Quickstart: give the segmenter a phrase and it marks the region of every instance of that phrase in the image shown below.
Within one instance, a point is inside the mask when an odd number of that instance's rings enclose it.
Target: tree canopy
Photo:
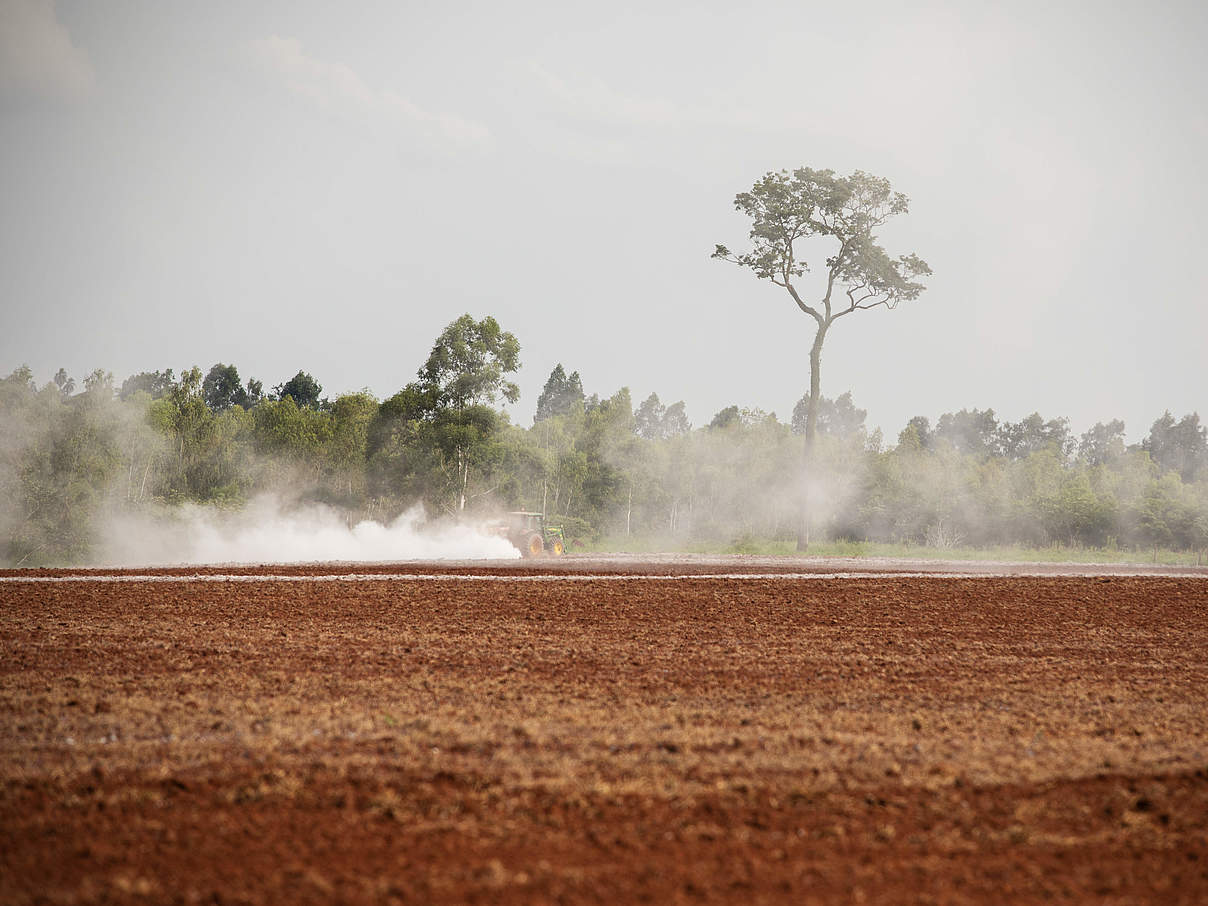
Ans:
[[[124,400],[129,398],[135,393],[140,391],[148,393],[152,399],[158,399],[164,396],[171,388],[175,381],[175,377],[172,369],[167,369],[163,371],[146,371],[127,377],[123,382],[119,391],[120,398]]]
[[[892,259],[876,241],[876,231],[892,217],[908,212],[909,200],[903,193],[893,191],[888,180],[858,171],[844,178],[831,171],[800,168],[793,171],[769,172],[748,191],[736,195],[734,206],[752,220],[751,251],[735,255],[726,246],[718,244],[712,256],[751,269],[759,279],[767,279],[788,291],[799,308],[822,326],[853,312],[879,307],[894,308],[902,301],[918,298],[925,286],[916,279],[931,274],[928,264],[913,253]],[[812,267],[801,255],[802,242],[813,237],[832,238],[831,254],[825,258],[825,292],[816,304],[800,295],[796,282]],[[836,287],[846,296],[846,302],[833,299]]]
[[[863,430],[868,411],[856,407],[852,400],[852,395],[849,390],[832,401],[825,397],[820,398],[818,410],[818,433],[844,438],[853,437]],[[791,427],[794,434],[803,434],[805,430],[809,401],[808,392],[795,404],[792,415]]]
[[[202,388],[206,403],[213,411],[222,411],[234,405],[245,405],[247,401],[246,393],[243,389],[236,365],[218,363],[212,366],[203,381]]]
[[[499,396],[513,404],[519,397],[519,386],[505,377],[519,370],[519,343],[513,334],[503,331],[496,320],[488,316],[477,322],[467,313],[447,326],[438,337],[424,366],[418,371],[421,384],[437,391],[444,402],[457,409],[473,405],[493,405]]]
[[[28,367],[0,381],[0,493],[9,504],[0,511],[0,560],[13,566],[86,561],[107,536],[105,514],[190,503],[236,506],[263,490],[339,506],[356,518],[390,519],[421,501],[430,514],[531,508],[561,519],[572,539],[621,534],[661,536],[686,545],[719,544],[741,552],[748,538],[791,540],[796,532],[793,467],[801,444],[788,425],[757,407],[727,406],[712,428],[691,429],[652,393],[635,409],[626,387],[523,429],[488,404],[455,407],[439,387],[415,381],[381,403],[365,393],[343,394],[321,408],[298,407],[292,396],[216,411],[206,404],[202,370],[185,368],[158,400],[138,391],[122,399],[108,373],[96,369],[80,381],[81,391],[66,397],[54,382],[38,388]],[[1197,413],[1161,415],[1141,443],[1126,445],[1120,420],[1101,422],[1072,444],[1066,420],[1034,413],[1016,422],[1000,421],[988,407],[914,417],[888,449],[864,428],[864,412],[847,393],[821,403],[813,471],[828,491],[815,502],[818,531],[833,539],[934,546],[1013,544],[1208,549],[1208,469],[1183,477],[1188,460],[1203,454],[1206,439]]]
[[[555,416],[568,414],[574,406],[582,404],[585,398],[580,376],[577,371],[567,375],[562,364],[558,363],[552,371],[538,399],[534,421],[540,421]]]
[[[297,374],[288,381],[274,388],[274,394],[277,399],[281,400],[289,397],[299,408],[318,408],[320,404],[320,395],[322,391],[322,387],[310,374],[300,370]]]
[[[1176,421],[1168,410],[1153,423],[1148,435],[1142,443],[1142,448],[1149,452],[1153,459],[1163,468],[1177,471],[1184,481],[1193,481],[1202,470],[1208,471],[1208,431],[1201,425],[1198,413],[1189,414]]]
[[[648,440],[658,440],[671,438],[685,434],[692,429],[686,414],[685,404],[682,400],[665,407],[656,393],[652,393],[638,408],[634,414],[636,434]]]

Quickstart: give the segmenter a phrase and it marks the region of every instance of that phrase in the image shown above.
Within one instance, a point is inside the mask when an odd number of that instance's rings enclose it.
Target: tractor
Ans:
[[[545,517],[542,513],[521,511],[507,514],[506,537],[525,557],[536,557],[546,553],[560,557],[565,551],[565,540],[562,528],[548,525]]]

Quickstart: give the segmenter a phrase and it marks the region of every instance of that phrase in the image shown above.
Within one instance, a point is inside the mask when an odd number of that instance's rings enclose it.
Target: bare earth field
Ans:
[[[145,575],[51,571],[0,572],[0,903],[575,902],[1208,903],[1208,573],[1110,569],[1080,576],[1070,569],[927,564],[803,567],[798,560],[566,559],[554,562],[180,569]]]

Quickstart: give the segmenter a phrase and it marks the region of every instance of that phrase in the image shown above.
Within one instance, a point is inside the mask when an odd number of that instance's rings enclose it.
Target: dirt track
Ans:
[[[858,557],[854,558],[824,558],[735,555],[710,556],[673,554],[643,556],[627,554],[592,554],[540,559],[408,561],[384,563],[349,562],[195,565],[143,568],[80,568],[0,569],[0,581],[95,576],[151,576],[280,575],[284,576],[438,574],[466,576],[496,575],[509,576],[544,575],[562,576],[605,575],[636,575],[659,576],[764,574],[773,575],[883,575],[1058,576],[1156,576],[1208,578],[1208,566],[1169,566],[1140,563],[1097,564],[1087,563],[1009,562]]]
[[[1208,900],[1208,582],[1203,578],[1099,576],[776,578],[591,581],[377,581],[0,583],[0,902],[736,902],[1203,902]],[[260,572],[316,574],[321,568],[269,568]]]

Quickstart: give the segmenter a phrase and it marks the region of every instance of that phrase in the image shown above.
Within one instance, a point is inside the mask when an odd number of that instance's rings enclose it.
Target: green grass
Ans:
[[[1208,565],[1208,557],[1201,553],[1160,549],[1155,554],[1153,550],[1056,546],[1038,547],[1009,546],[940,548],[894,543],[835,541],[822,540],[811,544],[805,556],[827,558],[888,558],[938,560],[977,560],[1021,562],[1169,565],[1185,566]],[[636,554],[681,553],[709,555],[740,554],[767,556],[798,556],[794,541],[743,537],[728,541],[690,541],[656,537],[623,535],[603,538],[575,551],[603,553],[632,553]]]

